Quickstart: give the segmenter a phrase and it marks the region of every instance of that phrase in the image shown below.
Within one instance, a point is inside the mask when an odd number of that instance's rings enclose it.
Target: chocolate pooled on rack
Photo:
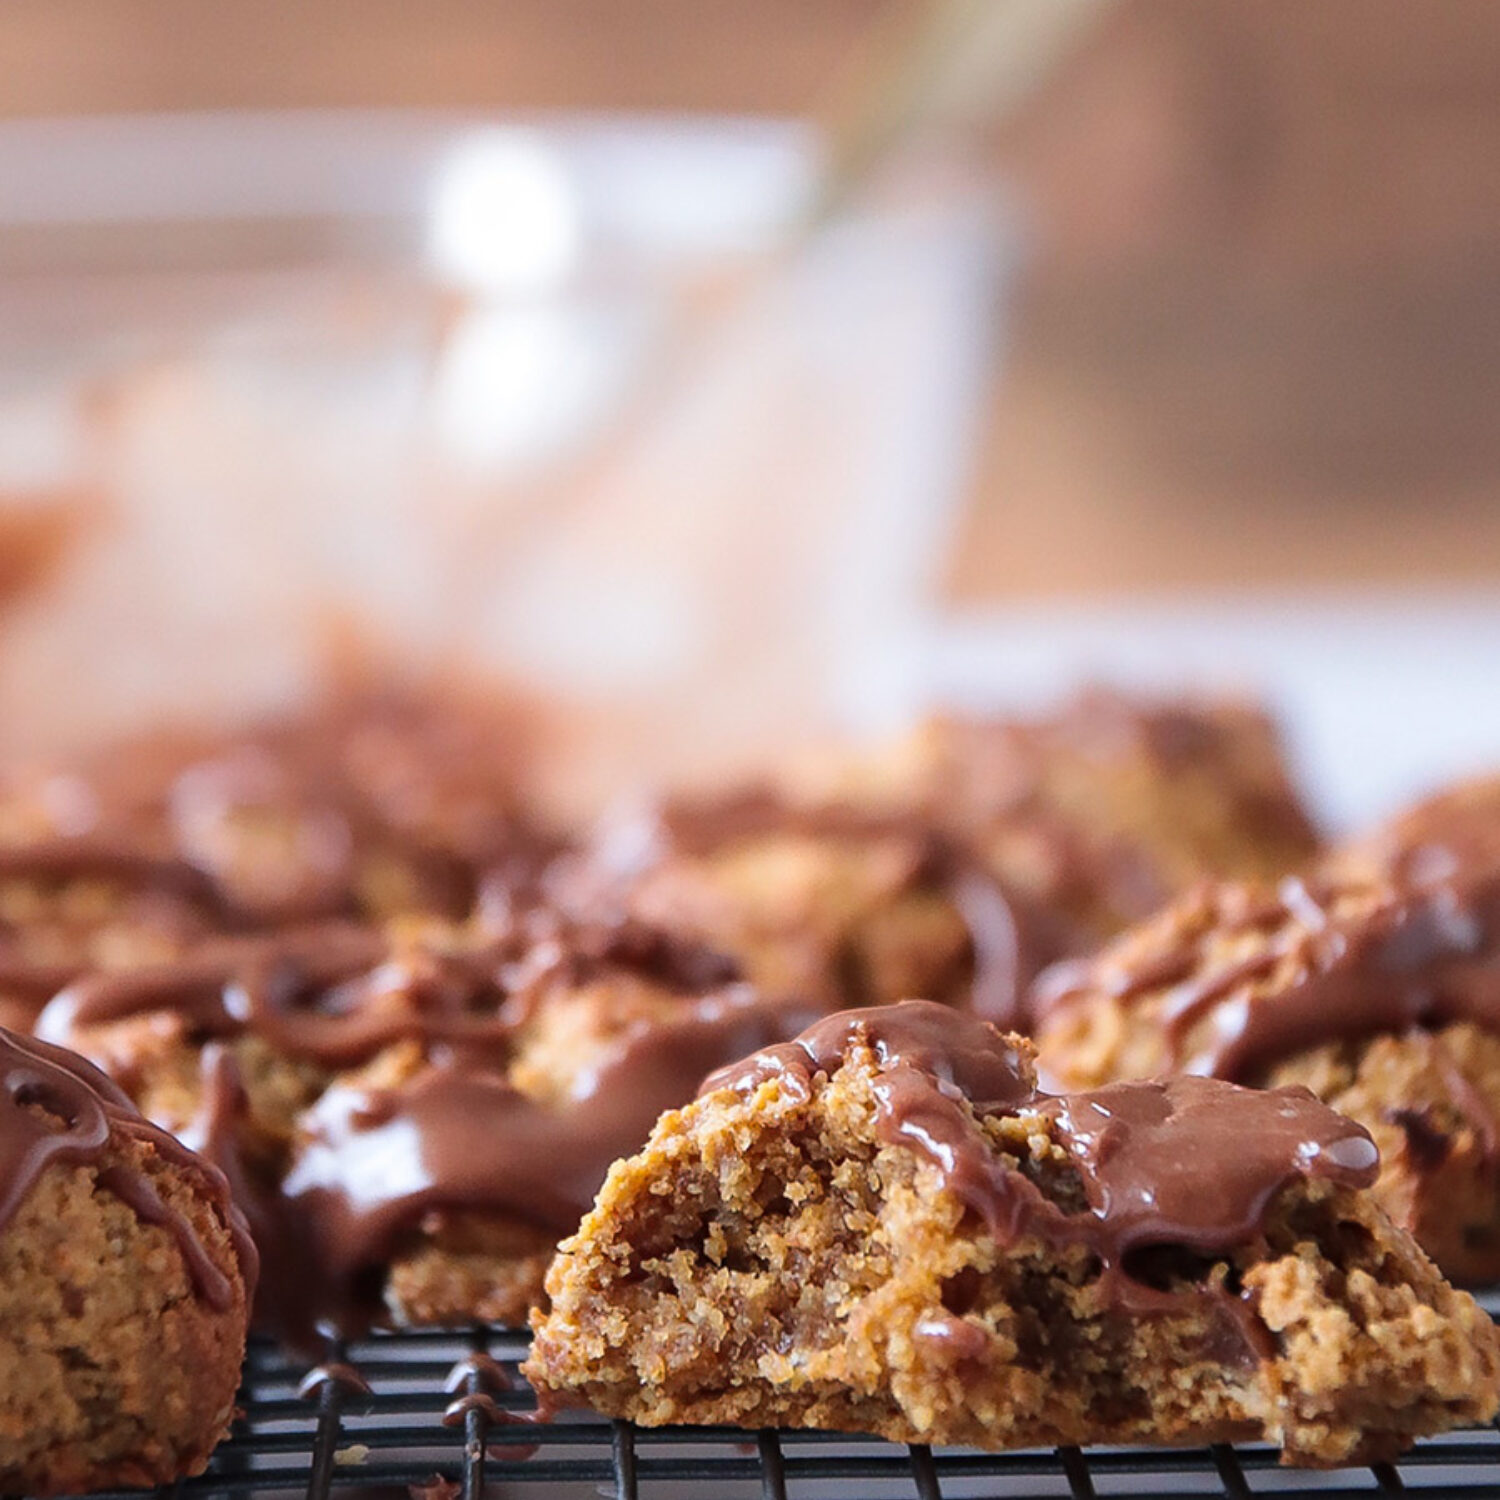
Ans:
[[[1500,1336],[1474,1300],[1452,1288],[1369,1194],[1378,1156],[1368,1133],[1298,1088],[1259,1092],[1194,1077],[1059,1096],[1038,1092],[1027,1043],[944,1006],[912,1002],[826,1017],[798,1038],[714,1074],[693,1106],[664,1115],[643,1152],[613,1167],[594,1208],[554,1262],[526,1373],[545,1400],[579,1403],[651,1426],[671,1422],[828,1428],[916,1443],[959,1443],[991,1448],[1101,1442],[1202,1444],[1260,1437],[1281,1444],[1285,1462],[1326,1466],[1394,1456],[1420,1435],[1491,1417],[1500,1403]]]

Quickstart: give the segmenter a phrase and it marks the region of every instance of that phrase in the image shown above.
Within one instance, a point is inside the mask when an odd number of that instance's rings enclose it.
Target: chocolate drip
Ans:
[[[320,1394],[324,1387],[333,1385],[349,1397],[369,1397],[373,1394],[371,1386],[355,1366],[341,1361],[329,1361],[314,1367],[299,1381],[296,1394],[303,1399],[311,1399]]]
[[[198,1114],[181,1133],[182,1141],[222,1173],[259,1254],[261,1272],[255,1292],[253,1323],[274,1332],[290,1345],[309,1352],[318,1348],[318,1322],[331,1300],[324,1275],[313,1258],[305,1226],[289,1210],[278,1184],[265,1167],[250,1160],[243,1144],[250,1105],[236,1060],[227,1047],[216,1042],[205,1047],[200,1060],[202,1099]]]
[[[387,1263],[404,1233],[431,1212],[475,1210],[520,1220],[559,1235],[574,1229],[590,1206],[611,1164],[642,1146],[662,1111],[688,1103],[706,1071],[795,1032],[808,1015],[737,989],[684,1002],[679,1012],[629,1028],[604,1062],[585,1074],[572,1097],[554,1106],[521,1093],[502,1073],[473,1062],[426,1068],[400,1087],[368,1090],[336,1086],[325,1094],[306,1121],[310,1134],[283,1186],[290,1212],[312,1236],[316,1261],[344,1291],[342,1320],[348,1325],[373,1310],[359,1305],[360,1289],[371,1271]]]
[[[144,1222],[164,1226],[176,1241],[197,1294],[218,1312],[233,1306],[233,1288],[185,1217],[162,1199],[146,1171],[114,1158],[113,1143],[128,1141],[142,1144],[176,1168],[190,1173],[208,1188],[232,1238],[248,1291],[253,1291],[259,1264],[248,1232],[221,1173],[194,1156],[170,1135],[147,1122],[114,1084],[84,1060],[42,1041],[0,1031],[0,1232],[6,1227],[51,1164],[94,1167],[99,1187],[120,1199]]]
[[[534,1426],[552,1419],[550,1412],[541,1408],[529,1411],[514,1411],[501,1407],[490,1394],[480,1391],[459,1396],[447,1405],[441,1420],[445,1427],[464,1427],[470,1415],[477,1413],[489,1426]],[[529,1458],[537,1451],[537,1445],[532,1443],[486,1445],[486,1452],[498,1461],[515,1462]]]
[[[498,1361],[484,1352],[474,1351],[457,1361],[450,1370],[444,1382],[444,1392],[452,1394],[467,1388],[485,1390],[492,1392],[506,1392],[514,1389],[514,1382],[508,1370]]]
[[[1375,1179],[1379,1153],[1364,1128],[1330,1110],[1304,1088],[1248,1091],[1214,1080],[1186,1076],[1165,1081],[1114,1084],[1095,1091],[1040,1100],[1039,1112],[1049,1116],[1082,1179],[1093,1214],[1105,1231],[1104,1264],[1119,1268],[1134,1248],[1163,1244],[1182,1245],[1202,1254],[1223,1254],[1260,1234],[1272,1198],[1297,1177],[1320,1178],[1345,1187],[1368,1187]]]
[[[984,1022],[929,1001],[910,1001],[899,1005],[838,1013],[817,1021],[788,1043],[766,1047],[705,1077],[699,1096],[725,1088],[747,1093],[772,1078],[801,1098],[809,1097],[815,1076],[833,1074],[856,1043],[872,1048],[887,1078],[902,1074],[924,1082],[923,1087],[937,1098],[939,1114],[965,1098],[975,1102],[975,1109],[994,1111],[1017,1107],[1033,1096],[1033,1074],[1025,1055]]]
[[[1148,1313],[1180,1307],[1183,1295],[1206,1297],[1243,1331],[1252,1348],[1265,1334],[1238,1299],[1220,1287],[1165,1293],[1137,1275],[1136,1253],[1161,1248],[1221,1258],[1263,1234],[1270,1207],[1281,1190],[1301,1177],[1353,1188],[1373,1183],[1379,1156],[1367,1132],[1297,1087],[1261,1092],[1196,1077],[1115,1085],[1089,1093],[1055,1096],[1035,1090],[1029,1066],[1008,1040],[978,1022],[923,1001],[826,1018],[800,1037],[710,1076],[703,1089],[748,1092],[773,1079],[797,1097],[808,1097],[817,1075],[832,1076],[854,1046],[865,1046],[876,1056],[876,1131],[881,1142],[910,1149],[936,1166],[945,1187],[976,1213],[1003,1244],[1032,1233],[1055,1245],[1083,1244],[1100,1265],[1103,1287],[1115,1304]],[[1005,1161],[981,1122],[996,1113],[1047,1118],[1088,1203],[1087,1211],[1069,1212],[1050,1199],[1029,1175]]]
[[[904,845],[910,853],[909,883],[913,889],[933,889],[946,896],[967,928],[972,964],[968,1003],[973,1012],[1000,1025],[1022,1024],[1027,985],[1043,967],[1068,949],[1068,941],[1054,916],[1006,884],[967,846],[917,812],[872,811],[844,803],[798,804],[763,786],[752,786],[727,796],[705,800],[674,799],[657,806],[639,820],[616,831],[602,849],[602,863],[627,886],[677,855],[692,860],[707,859],[737,844],[780,835],[865,845],[887,842]]]

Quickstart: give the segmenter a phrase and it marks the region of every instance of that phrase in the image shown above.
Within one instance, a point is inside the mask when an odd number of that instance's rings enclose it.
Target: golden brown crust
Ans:
[[[197,1182],[141,1141],[121,1140],[108,1147],[97,1166],[49,1167],[0,1237],[0,1491],[39,1494],[77,1493],[99,1488],[163,1484],[201,1471],[231,1422],[244,1348],[249,1305],[242,1270],[219,1204]],[[98,1180],[111,1166],[139,1168],[169,1208],[181,1214],[232,1288],[229,1305],[219,1310],[199,1295],[172,1231],[146,1221]]]
[[[386,1278],[384,1298],[390,1321],[396,1326],[455,1326],[480,1321],[515,1327],[524,1326],[532,1310],[543,1304],[545,1274],[556,1252],[557,1235],[524,1222],[495,1215],[445,1214],[421,1226],[413,1247],[396,1253]]]
[[[1201,881],[1153,917],[1122,935],[1091,958],[1059,966],[1042,977],[1033,999],[1043,1070],[1070,1088],[1085,1088],[1116,1079],[1155,1076],[1203,1063],[1220,1041],[1220,1021],[1239,1006],[1253,1006],[1303,985],[1317,970],[1319,941],[1328,926],[1321,915],[1310,920],[1291,885],[1282,890],[1250,883]],[[1352,881],[1324,903],[1331,914],[1357,923],[1391,899],[1378,885]],[[1211,995],[1212,1004],[1184,1006],[1183,996],[1189,993]]]
[[[1165,1287],[1239,1283],[1256,1309],[1272,1350],[1259,1361],[1225,1349],[1222,1326],[1191,1296],[1180,1311],[1145,1317],[1123,1311],[1106,1293],[1085,1245],[1051,1247],[1029,1232],[1006,1246],[946,1187],[934,1163],[876,1136],[878,1059],[860,1048],[807,1095],[770,1076],[750,1096],[722,1091],[663,1117],[646,1150],[614,1167],[595,1207],[548,1272],[549,1313],[537,1317],[528,1377],[544,1393],[650,1425],[676,1421],[819,1427],[876,1433],[896,1440],[1001,1447],[1094,1442],[1200,1443],[1263,1436],[1282,1445],[1286,1462],[1325,1466],[1392,1456],[1420,1435],[1492,1415],[1500,1398],[1500,1338],[1473,1300],[1450,1289],[1409,1238],[1396,1230],[1367,1194],[1304,1180],[1277,1198],[1262,1238],[1227,1256],[1165,1266]],[[1026,1112],[983,1122],[995,1152],[1052,1195],[1069,1191],[1049,1119]]]

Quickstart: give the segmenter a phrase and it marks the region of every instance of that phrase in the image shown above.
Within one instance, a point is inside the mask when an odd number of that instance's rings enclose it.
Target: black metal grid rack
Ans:
[[[1422,1443],[1398,1464],[1324,1474],[1279,1469],[1276,1450],[1255,1445],[1175,1450],[1110,1448],[1039,1450],[997,1455],[913,1447],[829,1434],[698,1428],[646,1429],[571,1413],[543,1426],[525,1421],[535,1399],[515,1371],[527,1348],[525,1334],[495,1328],[464,1332],[413,1332],[378,1335],[347,1348],[330,1347],[320,1380],[268,1343],[254,1342],[246,1363],[239,1421],[204,1475],[174,1487],[173,1496],[300,1497],[330,1500],[492,1500],[515,1493],[548,1500],[760,1497],[764,1500],[881,1500],[885,1497],[960,1500],[964,1497],[1314,1494],[1325,1497],[1418,1493],[1426,1497],[1500,1495],[1500,1429],[1472,1429]],[[1485,1299],[1493,1314],[1500,1306],[1499,1293]]]

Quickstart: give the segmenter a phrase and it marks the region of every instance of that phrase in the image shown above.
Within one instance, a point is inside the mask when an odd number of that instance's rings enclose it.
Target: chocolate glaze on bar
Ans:
[[[737,981],[737,966],[720,954],[632,922],[578,926],[538,911],[510,930],[484,934],[435,924],[398,939],[355,924],[324,924],[254,937],[210,940],[171,964],[81,979],[49,1004],[37,1024],[43,1035],[85,1047],[108,1044],[95,1031],[132,1018],[168,1016],[202,1046],[200,1111],[183,1136],[224,1171],[262,1249],[266,1266],[255,1321],[293,1342],[307,1344],[319,1323],[357,1332],[379,1312],[380,1274],[407,1235],[430,1213],[474,1211],[522,1221],[558,1236],[578,1224],[613,1161],[641,1146],[661,1111],[689,1102],[706,1071],[799,1031],[811,1014],[793,1002],[765,1000]],[[657,1007],[628,1020],[599,1065],[577,1080],[572,1097],[543,1103],[507,1081],[519,1033],[552,994],[616,978],[644,980],[658,995]],[[417,1043],[426,1062],[400,1085],[378,1089],[335,1083],[306,1115],[288,1174],[269,1170],[255,1141],[234,1040],[247,1035],[332,1073],[363,1064],[397,1042]]]
[[[1169,856],[1177,839],[1181,856],[1217,833],[1258,844],[1288,869],[1314,854],[1318,839],[1279,763],[1274,727],[1261,713],[1243,706],[1155,702],[1097,687],[1085,690],[1047,717],[1034,721],[937,718],[927,728],[928,811],[975,844],[1017,845],[1028,851],[1029,888],[1049,908],[1069,913],[1082,929],[1072,934],[1071,951],[1086,951],[1119,925],[1148,916],[1173,894],[1178,879]],[[1164,851],[1127,815],[1143,781],[1147,788],[1211,782],[1210,823],[1177,828]],[[1093,788],[1080,805],[1077,786]]]
[[[970,950],[969,1008],[1002,1026],[1021,1024],[1028,984],[1045,965],[1072,948],[1055,915],[1003,884],[979,858],[921,814],[873,811],[843,803],[798,804],[766,786],[756,785],[717,798],[668,800],[614,831],[597,854],[604,892],[590,883],[600,872],[584,869],[582,900],[591,903],[612,897],[629,903],[632,887],[674,859],[704,860],[740,844],[781,836],[802,837],[836,844],[901,846],[907,853],[907,887],[938,892],[948,899],[967,928]]]
[[[178,734],[130,743],[73,770],[13,771],[0,791],[30,832],[21,837],[11,828],[0,848],[0,885],[34,886],[45,900],[80,883],[99,886],[105,899],[39,918],[56,940],[33,946],[0,922],[0,996],[16,1017],[95,965],[91,933],[100,923],[162,933],[170,950],[212,935],[239,935],[299,924],[377,917],[394,908],[458,919],[467,913],[487,872],[506,868],[514,880],[531,879],[557,843],[518,815],[514,800],[515,753],[498,734],[503,716],[496,706],[368,692],[326,704],[313,714],[261,724],[238,736],[216,738]]]
[[[433,1210],[478,1210],[528,1222],[558,1237],[573,1229],[590,1207],[611,1163],[642,1146],[661,1112],[690,1102],[705,1072],[796,1032],[808,1014],[737,987],[684,1001],[669,1019],[652,1019],[629,1029],[567,1099],[553,1105],[522,1093],[500,1072],[478,1061],[425,1069],[397,1088],[332,1087],[309,1114],[308,1138],[282,1188],[290,1213],[311,1235],[315,1259],[342,1294],[341,1321],[354,1324],[373,1309],[357,1305],[361,1281],[388,1262],[403,1233]]]
[[[119,838],[83,835],[74,837],[54,836],[11,847],[0,846],[0,880],[57,881],[92,879],[169,892],[210,910],[219,908],[218,892],[209,878],[182,857],[155,854]]]
[[[410,1040],[459,1052],[493,1056],[507,1047],[548,984],[580,984],[608,968],[629,970],[680,994],[694,994],[729,984],[739,976],[732,959],[633,922],[571,928],[539,914],[522,928],[478,940],[461,936],[402,944],[365,925],[329,923],[246,937],[208,940],[168,963],[89,975],[64,989],[44,1008],[34,1028],[40,1037],[73,1045],[87,1029],[154,1013],[171,1013],[197,1039],[255,1034],[285,1056],[310,1060],[333,1070],[355,1066],[396,1042]]]
[[[787,1043],[766,1047],[705,1077],[699,1096],[727,1088],[748,1093],[770,1078],[803,1099],[810,1096],[814,1077],[835,1072],[855,1044],[867,1045],[876,1055],[885,1081],[902,1088],[909,1081],[930,1095],[945,1135],[954,1113],[949,1107],[966,1098],[980,1113],[1013,1110],[1034,1097],[1035,1073],[1027,1052],[983,1021],[929,1001],[909,1001],[898,1005],[839,1013],[820,1019]]]
[[[226,1311],[234,1305],[233,1287],[185,1216],[163,1201],[147,1172],[128,1164],[118,1146],[124,1142],[139,1143],[177,1169],[192,1174],[213,1198],[231,1236],[248,1293],[254,1292],[258,1266],[255,1248],[222,1174],[142,1117],[122,1091],[84,1060],[39,1040],[0,1031],[0,1233],[4,1230],[48,1168],[54,1164],[94,1167],[99,1187],[125,1202],[143,1222],[163,1225],[175,1240],[197,1294],[216,1311]]]
[[[1379,1156],[1367,1132],[1297,1087],[1259,1092],[1196,1077],[1122,1084],[1062,1097],[1037,1091],[1029,1059],[1006,1038],[974,1019],[922,1001],[895,1006],[826,1017],[790,1044],[771,1048],[707,1078],[704,1093],[726,1088],[749,1094],[771,1079],[797,1097],[809,1097],[818,1075],[831,1076],[854,1047],[867,1047],[876,1059],[876,1130],[882,1142],[909,1148],[935,1165],[946,1188],[982,1217],[992,1233],[1005,1244],[1031,1233],[1057,1245],[1082,1244],[1100,1264],[1102,1285],[1117,1304],[1142,1313],[1181,1307],[1183,1293],[1162,1291],[1136,1275],[1134,1253],[1158,1247],[1223,1258],[1263,1234],[1271,1204],[1281,1190],[1298,1179],[1319,1179],[1352,1189],[1372,1184]],[[981,1125],[984,1116],[1034,1114],[1048,1119],[1082,1187],[1089,1209],[1070,1213],[1055,1203],[1021,1170],[1005,1161]],[[1265,1334],[1238,1297],[1217,1286],[1187,1291],[1219,1306],[1254,1351]]]
[[[1160,951],[1126,950],[1127,962],[1110,950],[1096,960],[1058,966],[1038,984],[1033,1005],[1044,1022],[1102,999],[1132,1007],[1152,1004],[1165,1046],[1165,1069],[1249,1082],[1259,1079],[1276,1062],[1322,1043],[1436,1028],[1464,1020],[1500,1032],[1500,869],[1470,871],[1429,856],[1367,881],[1354,878],[1288,879],[1273,895],[1231,886],[1209,888],[1188,899],[1176,929],[1162,923]],[[1233,956],[1214,962],[1212,941],[1249,937]]]

